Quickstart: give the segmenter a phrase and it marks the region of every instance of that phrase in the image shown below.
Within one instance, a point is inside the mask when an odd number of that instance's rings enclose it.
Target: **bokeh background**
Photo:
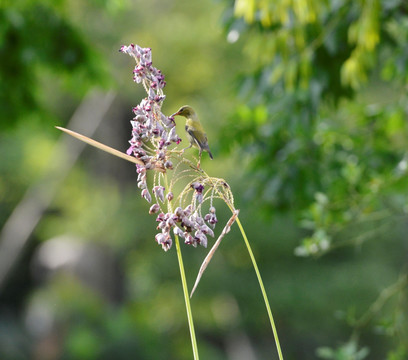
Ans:
[[[133,43],[152,48],[154,65],[166,75],[164,112],[172,115],[182,104],[194,105],[206,128],[215,159],[211,163],[204,153],[203,166],[209,174],[227,179],[232,188],[239,213],[253,247],[274,313],[285,359],[408,359],[407,279],[408,223],[408,6],[405,0],[265,0],[140,1],[120,0],[1,1],[0,10],[0,358],[5,360],[34,359],[192,359],[192,353],[175,249],[164,253],[154,240],[156,222],[137,188],[135,166],[62,135],[54,126],[65,126],[125,152],[130,136],[132,109],[145,95],[142,87],[132,82],[133,59],[117,52],[121,45]],[[277,354],[262,297],[242,239],[235,226],[223,240],[191,301],[201,359],[277,359]],[[182,246],[190,289],[208,249]],[[217,208],[220,224],[229,218],[228,208]],[[181,123],[178,134],[185,140]]]

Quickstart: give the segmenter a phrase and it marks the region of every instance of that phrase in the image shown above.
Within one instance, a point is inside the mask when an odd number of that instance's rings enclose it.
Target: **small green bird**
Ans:
[[[197,167],[200,167],[201,155],[203,150],[207,152],[212,160],[213,156],[209,148],[207,136],[201,123],[195,111],[191,106],[186,105],[183,106],[175,113],[171,116],[175,116],[177,115],[186,117],[186,123],[185,128],[187,137],[190,143],[190,144],[187,148],[183,149],[183,151],[194,146],[199,147],[199,161]]]

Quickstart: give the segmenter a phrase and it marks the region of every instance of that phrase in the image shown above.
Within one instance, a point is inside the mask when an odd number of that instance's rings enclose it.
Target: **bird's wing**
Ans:
[[[190,129],[186,129],[189,135],[196,141],[198,146],[203,149],[208,149],[208,141],[207,137],[205,133],[198,131],[193,130],[195,129],[188,128]]]

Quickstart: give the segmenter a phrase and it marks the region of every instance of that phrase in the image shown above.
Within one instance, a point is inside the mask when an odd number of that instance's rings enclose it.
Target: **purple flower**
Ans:
[[[174,118],[170,117],[167,117],[163,114],[161,114],[161,122],[168,128],[173,128],[175,126],[175,122]]]
[[[139,181],[137,184],[138,188],[142,189],[146,189],[147,185],[145,181]]]
[[[146,172],[142,172],[138,174],[137,180],[146,183],[147,177],[147,176]]]
[[[138,174],[145,173],[146,173],[146,169],[143,165],[137,164],[136,165],[136,170]]]
[[[132,145],[126,150],[126,154],[129,155],[131,155],[133,152],[133,150],[135,146],[133,145]]]
[[[170,227],[173,227],[175,224],[176,219],[177,221],[177,217],[176,217],[172,214],[168,214],[170,215],[168,219],[166,221],[166,225]]]
[[[181,222],[181,226],[186,228],[186,231],[191,232],[194,227],[194,223],[189,219],[187,217],[183,217]]]
[[[177,207],[174,212],[174,213],[178,218],[179,220],[177,221],[181,221],[181,219],[184,215],[184,211],[181,207]]]
[[[162,138],[163,139],[160,139],[158,146],[158,147],[161,151],[165,145],[166,140]]]
[[[191,204],[189,205],[184,209],[184,213],[186,216],[190,216],[192,212],[192,206]]]
[[[150,87],[148,94],[149,101],[150,100],[154,100],[156,96],[156,95],[155,91],[151,88]]]
[[[216,211],[215,207],[211,206],[209,210],[209,213],[205,215],[204,219],[207,223],[211,225],[214,230],[216,224],[218,221],[218,220],[215,213]]]
[[[166,96],[164,95],[157,95],[154,97],[154,101],[158,104],[159,104],[165,100]]]
[[[199,230],[195,232],[195,234],[194,238],[197,243],[205,247],[207,247],[207,237]]]
[[[165,230],[169,230],[170,228],[166,223],[166,221],[163,221],[159,223],[157,227],[157,229]]]
[[[176,142],[176,144],[179,140],[181,141],[179,137],[176,132],[176,127],[172,127],[168,135],[167,140],[169,142]]]
[[[196,214],[195,217],[193,214],[190,218],[190,220],[192,220],[196,225],[197,223],[196,228],[197,228],[202,225],[204,225],[204,221],[202,217]]]
[[[149,210],[149,214],[154,214],[158,212],[160,210],[160,206],[156,203],[152,205]]]
[[[200,229],[202,233],[210,235],[212,237],[214,237],[214,233],[213,230],[206,225],[205,224],[201,226]]]
[[[170,234],[167,232],[164,232],[156,234],[155,238],[156,242],[162,246],[163,250],[167,251],[171,248],[172,244],[172,240]]]
[[[197,242],[195,241],[193,236],[188,232],[185,232],[184,234],[185,244],[189,245],[193,245],[195,247],[197,246]]]
[[[195,182],[191,184],[191,187],[198,193],[202,193],[204,189],[204,187],[201,183],[197,182]]]
[[[126,153],[143,161],[144,165],[136,165],[137,175],[137,185],[141,190],[141,196],[152,203],[152,197],[147,184],[147,170],[159,166],[162,170],[173,169],[172,154],[168,147],[175,143],[180,144],[181,138],[177,135],[175,119],[171,116],[167,117],[160,111],[165,97],[162,90],[166,84],[164,74],[152,65],[152,52],[150,48],[143,48],[133,43],[128,46],[122,46],[119,51],[127,54],[135,59],[136,64],[133,71],[134,82],[141,83],[148,94],[142,99],[138,105],[132,108],[134,117],[131,121],[131,138]],[[164,213],[160,212],[160,202],[172,201],[175,195],[171,192],[165,193],[165,187],[156,184],[157,176],[152,190],[156,201],[150,207],[149,214],[158,214],[156,220],[158,222],[157,227],[160,231],[155,238],[166,252],[173,245],[170,233],[172,229],[174,234],[185,239],[186,244],[207,246],[207,236],[214,236],[214,232],[210,227],[214,227],[217,221],[215,213],[215,208],[211,207],[208,214],[203,218],[200,211],[201,205],[204,199],[204,185],[199,181],[192,182],[191,186],[194,190],[193,194],[182,193],[181,200],[183,204],[186,200],[183,196],[191,196],[191,204],[184,208],[178,206],[174,212]]]
[[[156,220],[157,222],[161,222],[164,221],[165,214],[164,213],[160,213],[157,217]]]
[[[184,232],[177,226],[175,226],[173,230],[174,235],[178,236],[182,238],[186,237],[185,236]]]
[[[141,193],[141,196],[144,198],[150,203],[152,199],[151,200],[151,196],[148,190],[149,189],[143,189]]]
[[[165,200],[164,196],[164,192],[165,188],[162,186],[154,186],[153,189],[153,193],[155,193],[158,198],[159,198],[161,202],[164,202]]]

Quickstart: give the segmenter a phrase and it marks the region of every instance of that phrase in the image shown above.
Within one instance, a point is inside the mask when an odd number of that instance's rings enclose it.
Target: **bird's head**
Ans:
[[[195,111],[194,110],[191,106],[185,105],[184,105],[175,113],[171,116],[176,116],[178,115],[186,117],[190,117],[195,115]]]

